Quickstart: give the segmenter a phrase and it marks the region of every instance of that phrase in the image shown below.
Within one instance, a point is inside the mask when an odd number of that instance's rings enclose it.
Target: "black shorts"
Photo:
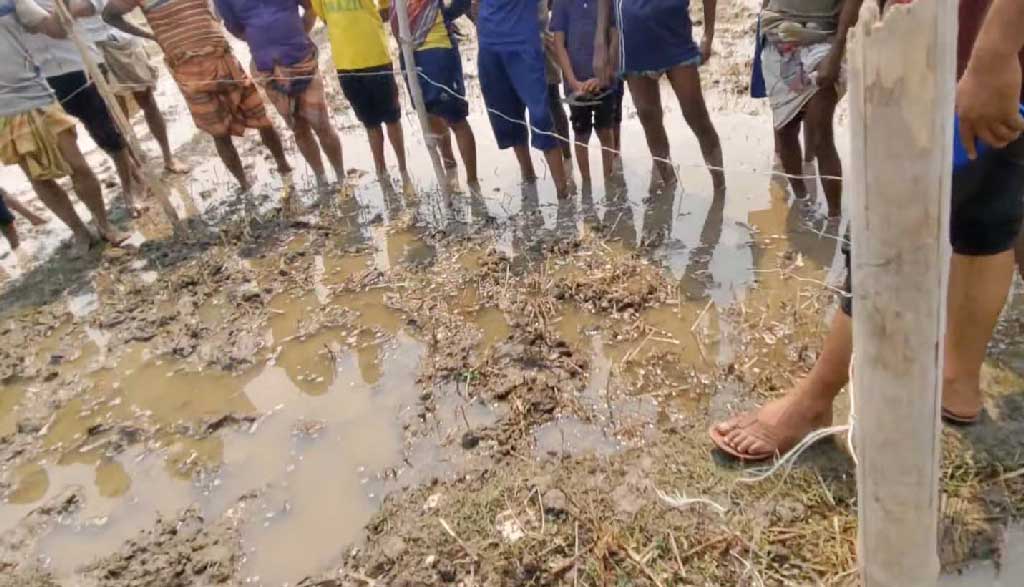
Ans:
[[[398,122],[401,116],[397,84],[394,77],[393,66],[389,64],[357,70],[337,70],[339,81],[344,95],[352,107],[358,120],[365,126],[372,127]]]
[[[125,148],[126,144],[95,84],[89,83],[83,70],[46,78],[47,81],[66,112],[76,118],[83,124],[95,143],[107,153],[114,153]]]
[[[612,128],[621,123],[623,94],[622,87],[608,94],[602,98],[598,105],[570,105],[570,119],[575,137],[589,137],[594,129],[601,130]]]
[[[951,200],[950,241],[954,253],[967,256],[989,256],[1012,250],[1020,233],[1024,214],[1024,137],[1003,149],[984,152],[976,160],[954,170]],[[846,258],[847,277],[845,287],[847,294],[851,293],[851,246],[847,243],[841,249]],[[843,295],[842,310],[850,316],[852,310],[852,295]]]

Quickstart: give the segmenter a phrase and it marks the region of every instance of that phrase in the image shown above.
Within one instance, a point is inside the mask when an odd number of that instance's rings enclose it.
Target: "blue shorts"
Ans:
[[[531,144],[536,149],[546,151],[557,148],[558,144],[554,134],[554,123],[549,109],[548,86],[545,73],[545,56],[538,40],[536,46],[523,47],[516,50],[495,49],[481,47],[478,54],[479,80],[483,96],[498,147],[504,149],[525,144],[532,137]],[[526,120],[527,110],[532,133],[522,121]]]
[[[344,95],[352,107],[357,118],[364,126],[373,128],[381,125],[398,122],[401,116],[401,109],[398,98],[398,92],[392,65],[389,63],[385,65],[357,70],[338,70],[339,82]]]
[[[440,117],[451,124],[465,121],[469,112],[464,81],[461,58],[457,47],[451,48],[434,48],[415,51],[416,66],[421,74],[419,80],[426,109],[429,114]],[[404,68],[404,57],[402,61]]]

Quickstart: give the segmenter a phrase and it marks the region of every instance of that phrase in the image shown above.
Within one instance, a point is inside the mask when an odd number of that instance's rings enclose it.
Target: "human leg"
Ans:
[[[217,136],[213,137],[216,150],[220,158],[228,170],[239,184],[242,191],[248,191],[251,187],[249,180],[246,176],[240,157],[235,147],[231,135],[225,136]]]
[[[310,166],[313,171],[316,181],[319,186],[325,185],[327,181],[325,168],[321,157],[320,150],[309,123],[303,119],[295,119],[292,126],[296,145],[300,153]]]
[[[789,178],[789,182],[795,198],[800,199],[806,198],[808,194],[806,185],[801,176],[803,172],[800,134],[802,122],[799,117],[789,122],[781,128],[775,130],[775,142],[778,155],[782,165],[783,171]]]
[[[554,125],[555,133],[559,136],[558,140],[564,159],[571,160],[572,156],[572,148],[568,139],[569,135],[570,122],[566,115],[565,109],[561,101],[560,84],[557,83],[553,84],[548,84],[548,105]]]
[[[467,183],[471,185],[478,183],[477,155],[475,136],[472,129],[466,118],[458,122],[451,125],[466,171]]]
[[[184,173],[188,172],[188,167],[174,157],[170,146],[166,123],[165,119],[156,102],[153,90],[150,88],[133,93],[136,102],[143,112],[147,125],[158,144],[162,154],[165,170],[174,173]]]
[[[581,174],[581,179],[584,184],[589,184],[591,180],[588,144],[590,140],[594,125],[594,119],[597,109],[590,105],[570,105],[570,119],[573,132],[573,137],[578,167]]]
[[[78,147],[75,132],[65,130],[58,135],[57,140],[61,155],[70,168],[72,181],[77,197],[84,203],[91,213],[102,238],[115,245],[121,244],[127,236],[111,225],[108,219],[101,186]],[[66,192],[54,182],[49,182],[53,185],[43,186],[47,197],[60,207],[65,203],[70,207]],[[85,236],[73,224],[77,214],[72,219],[65,210],[63,219],[80,240]],[[57,186],[59,193],[52,188]],[[51,207],[57,215],[57,210]],[[72,206],[71,212],[75,213]],[[41,199],[45,196],[40,194]]]
[[[292,173],[292,168],[289,163],[286,156],[281,139],[279,134],[273,126],[267,126],[258,129],[262,142],[271,153],[275,161],[278,172],[282,175],[286,175]]]
[[[4,192],[0,191],[0,196],[4,201],[9,209],[23,217],[30,223],[35,226],[46,224],[46,219],[38,215],[17,199]]]
[[[830,217],[837,217],[841,215],[842,184],[842,166],[835,143],[833,128],[834,113],[839,97],[835,88],[818,89],[818,91],[807,104],[804,117],[807,141],[805,148],[809,154],[813,154],[818,163],[818,167]]]
[[[654,168],[659,177],[654,180],[669,181],[674,173],[669,158],[669,142],[663,122],[663,112],[657,79],[641,75],[635,75],[628,78],[629,87],[637,113],[639,119],[644,130],[645,137],[654,162]]]
[[[722,151],[719,137],[707,110],[702,91],[699,71],[697,66],[681,65],[667,71],[667,75],[679,102],[685,120],[696,136],[704,159],[709,168],[713,180],[714,190],[717,192],[725,188],[725,180]]]

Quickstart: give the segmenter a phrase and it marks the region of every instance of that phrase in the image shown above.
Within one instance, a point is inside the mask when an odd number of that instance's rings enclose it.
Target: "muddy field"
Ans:
[[[676,190],[652,189],[646,145],[631,105],[626,108],[621,176],[578,187],[571,201],[557,201],[547,179],[522,186],[511,154],[496,151],[479,95],[471,34],[464,53],[483,188],[438,194],[413,111],[406,105],[405,128],[416,190],[373,175],[365,140],[333,81],[329,85],[349,170],[345,188],[317,193],[305,168],[286,182],[268,169],[268,155],[248,136],[242,154],[260,183],[251,194],[236,194],[206,138],[193,134],[186,111],[166,75],[157,94],[169,116],[177,152],[194,167],[189,177],[166,180],[189,223],[187,236],[172,237],[157,208],[131,225],[120,208],[114,217],[136,233],[131,250],[107,249],[75,261],[67,258],[57,223],[24,231],[34,264],[17,270],[10,255],[0,261],[6,276],[0,288],[0,585],[37,587],[479,585],[846,585],[855,580],[856,500],[854,466],[841,439],[819,443],[790,470],[764,480],[711,452],[705,431],[716,419],[782,394],[815,360],[842,272],[836,255],[843,226],[822,219],[821,206],[790,203],[784,182],[772,176],[771,124],[765,105],[745,97],[754,18],[752,2],[721,5],[715,57],[702,73],[729,170],[727,193],[714,195],[696,145],[666,87],[666,118],[681,179]],[[1024,510],[1024,311],[1016,298],[1002,320],[985,373],[986,419],[972,430],[945,430],[941,545],[946,585],[1019,584],[1022,535],[1016,522]],[[138,132],[154,151],[143,123]]]

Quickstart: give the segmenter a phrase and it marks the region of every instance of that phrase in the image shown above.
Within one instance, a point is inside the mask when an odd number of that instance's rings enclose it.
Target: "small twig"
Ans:
[[[670,542],[673,552],[680,574],[686,573],[685,572],[682,560],[679,549],[673,532],[669,532]]]
[[[701,321],[704,316],[710,308],[714,300],[709,299],[703,310],[699,314],[691,327],[690,331],[693,332]]]
[[[439,522],[444,529],[463,549],[474,562],[478,561],[478,557],[469,546],[462,539],[457,536],[447,522],[443,518],[438,518]]]
[[[1002,475],[995,480],[999,481],[1004,481],[1012,479],[1019,477],[1024,476],[1024,467],[1015,471],[1008,473]]]
[[[664,587],[663,583],[657,578],[651,570],[647,568],[641,557],[634,552],[630,547],[625,546],[625,550],[630,560],[658,587]]]
[[[574,529],[575,539],[574,554],[573,577],[573,583],[574,587],[578,587],[578,572],[579,550],[579,522],[576,520]]]

